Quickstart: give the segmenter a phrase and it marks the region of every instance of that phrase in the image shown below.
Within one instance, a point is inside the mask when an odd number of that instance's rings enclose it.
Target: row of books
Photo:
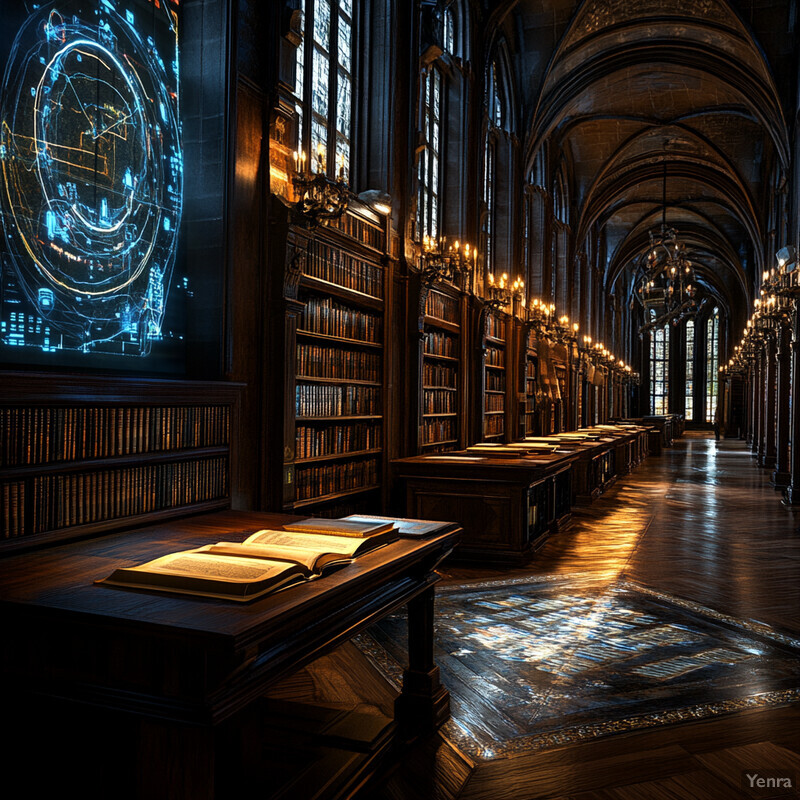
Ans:
[[[314,518],[334,519],[357,514],[366,514],[374,507],[375,503],[374,499],[368,492],[363,495],[357,495],[354,497],[348,497],[334,503],[325,505],[319,508],[314,510]]]
[[[383,297],[384,272],[382,267],[370,263],[337,248],[316,240],[313,244],[310,256],[306,261],[305,272],[309,275],[335,284],[380,298]]]
[[[380,423],[357,422],[343,425],[338,424],[327,427],[298,425],[296,431],[296,458],[308,458],[344,454],[355,451],[377,449],[382,445],[382,428]]]
[[[501,394],[485,394],[485,410],[491,412],[495,412],[504,410],[505,404],[505,396]]]
[[[21,536],[25,531],[25,481],[12,481],[3,484],[0,490],[0,494],[2,514],[0,521],[2,525],[2,537],[6,539]]]
[[[372,415],[379,415],[382,411],[380,401],[380,389],[376,387],[356,385],[297,384],[296,389],[296,412],[298,416]]]
[[[297,370],[298,376],[361,380],[378,382],[382,380],[381,359],[379,354],[354,350],[348,350],[335,347],[298,343],[297,352]]]
[[[505,321],[498,318],[492,314],[488,314],[486,320],[486,331],[488,336],[499,339],[505,339]]]
[[[456,299],[435,291],[430,291],[426,299],[425,312],[427,315],[455,324],[459,324],[460,320],[459,309],[459,304]]]
[[[335,227],[347,235],[368,246],[378,250],[385,250],[386,245],[385,240],[385,234],[383,229],[371,223],[365,221],[349,213],[342,214],[342,216],[331,222],[331,227]]]
[[[453,358],[458,357],[457,344],[456,339],[449,335],[440,331],[429,331],[424,334],[424,353],[434,355],[445,356]]]
[[[496,435],[504,433],[504,416],[499,414],[495,415],[487,416],[484,417],[484,427],[485,435]]]
[[[434,418],[425,418],[422,423],[422,444],[428,444],[443,441],[450,441],[457,439],[457,421],[453,418],[438,419]]]
[[[423,413],[453,413],[457,411],[457,393],[448,390],[426,389],[423,392]]]
[[[310,467],[298,468],[295,473],[296,489],[296,501],[304,500],[326,495],[374,485],[378,483],[379,469],[379,463],[377,458],[370,458],[362,460],[355,460],[344,463],[333,463]]]
[[[143,453],[225,445],[229,440],[230,416],[227,406],[112,406],[90,407],[33,406],[33,407],[0,407],[0,466],[24,466],[93,458],[115,457]]]
[[[526,378],[535,380],[537,376],[537,370],[535,361],[530,358],[526,360]]]
[[[301,317],[300,328],[309,332],[375,343],[381,342],[381,318],[377,315],[347,306],[332,299],[313,296],[308,298]]]
[[[228,461],[226,456],[189,461],[155,464],[89,472],[39,476],[33,480],[31,533],[36,534],[51,530],[132,516],[224,498],[228,492]]]
[[[486,389],[494,391],[505,391],[505,374],[500,372],[492,371],[486,371],[485,379],[486,381]]]
[[[487,346],[485,356],[485,363],[493,366],[497,366],[501,367],[505,366],[505,350],[497,347]]]
[[[457,367],[437,362],[423,361],[423,384],[430,386],[439,386],[443,387],[456,388]]]

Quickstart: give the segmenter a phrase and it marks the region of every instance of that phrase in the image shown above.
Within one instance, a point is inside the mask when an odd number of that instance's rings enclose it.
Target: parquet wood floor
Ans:
[[[592,506],[575,510],[572,526],[549,540],[527,568],[505,571],[449,566],[442,573],[446,584],[503,577],[588,573],[607,581],[623,578],[740,618],[761,621],[789,634],[800,635],[800,516],[784,508],[768,482],[767,472],[758,468],[743,442],[694,436],[680,440],[618,483]],[[795,788],[800,774],[800,707],[791,706],[747,712],[713,719],[617,735],[605,739],[475,764],[436,734],[416,744],[399,766],[369,793],[370,800],[490,800],[538,798],[568,800],[722,800],[752,797],[800,797],[796,789],[747,789],[743,784],[745,770],[774,770],[792,777]],[[358,650],[351,646],[312,666],[296,683],[323,703],[357,705],[362,710],[389,713],[391,696],[370,674]]]

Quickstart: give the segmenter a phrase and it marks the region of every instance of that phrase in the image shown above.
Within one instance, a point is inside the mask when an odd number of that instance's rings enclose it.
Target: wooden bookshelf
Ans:
[[[440,281],[430,286],[422,285],[421,308],[423,312],[419,325],[421,344],[418,436],[417,441],[418,451],[430,454],[450,451],[464,445],[464,356],[463,323],[465,309],[463,293],[450,284]]]
[[[503,314],[487,311],[485,317],[485,328],[483,334],[483,356],[482,429],[482,440],[500,442],[506,440],[507,380],[508,354],[507,327],[511,321]]]
[[[39,373],[3,373],[4,395],[0,410],[0,553],[98,533],[175,516],[228,507],[231,494],[231,449],[238,418],[240,387],[235,384],[76,376],[61,376]]]
[[[390,289],[390,271],[387,267],[385,224],[378,218],[348,210],[341,220],[310,232],[290,228],[289,241],[302,254],[301,271],[297,285],[296,328],[293,345],[286,352],[294,354],[293,376],[294,404],[291,423],[285,427],[293,456],[287,466],[290,484],[284,496],[286,510],[302,509],[302,513],[324,516],[360,511],[380,511],[382,501],[380,491],[383,484],[386,410],[385,371],[386,367],[387,295]]]
[[[537,394],[539,390],[539,385],[537,340],[535,331],[528,329],[525,333],[525,339],[522,351],[523,355],[522,372],[524,383],[525,407],[523,411],[522,428],[524,435],[534,435],[538,433],[536,421],[537,409]]]

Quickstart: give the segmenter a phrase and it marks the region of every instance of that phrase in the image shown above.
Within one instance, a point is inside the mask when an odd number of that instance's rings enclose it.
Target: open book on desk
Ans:
[[[138,566],[118,569],[97,584],[163,591],[247,602],[294,583],[314,579],[334,568],[348,564],[357,556],[381,546],[384,542],[377,537],[361,539],[350,536],[320,535],[268,530],[260,530],[241,543],[223,542],[167,555]]]

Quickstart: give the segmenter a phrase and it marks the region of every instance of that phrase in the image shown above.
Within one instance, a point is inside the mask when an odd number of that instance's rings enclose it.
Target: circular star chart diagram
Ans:
[[[177,39],[163,36],[161,46],[138,30],[133,17],[119,15],[111,2],[80,4],[81,15],[75,13],[73,4],[44,6],[28,17],[16,36],[3,79],[0,113],[0,164],[4,181],[0,198],[6,242],[20,287],[41,316],[84,348],[126,336],[139,342],[139,355],[148,353],[151,340],[159,336],[178,239],[182,207],[182,153],[177,108]]]

